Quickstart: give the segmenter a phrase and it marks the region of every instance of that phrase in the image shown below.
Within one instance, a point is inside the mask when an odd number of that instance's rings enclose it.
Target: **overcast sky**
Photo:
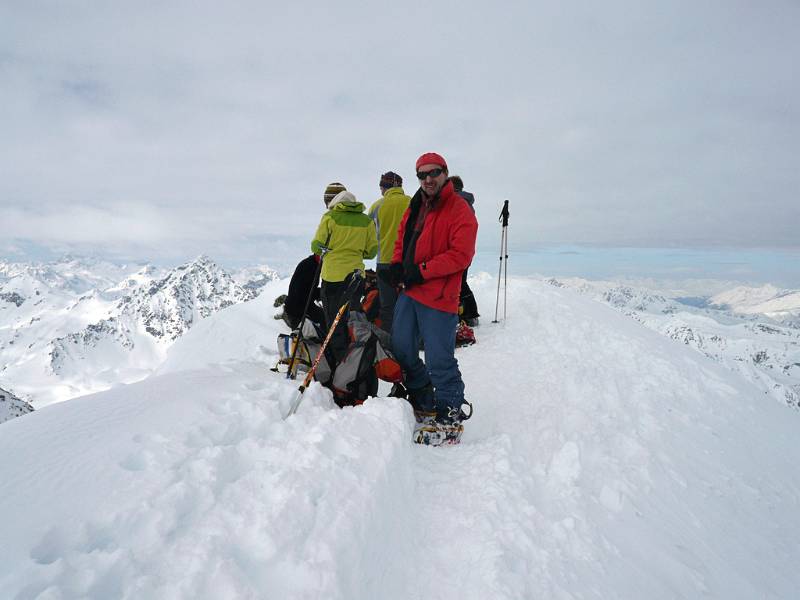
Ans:
[[[0,0],[0,253],[39,246],[143,257],[208,255],[260,260],[312,236],[323,208],[322,191],[328,182],[340,180],[368,206],[377,198],[379,173],[391,169],[404,176],[406,192],[415,192],[414,162],[422,151],[440,151],[477,197],[481,248],[494,248],[499,238],[498,212],[504,199],[511,200],[510,245],[520,248],[537,244],[687,247],[699,246],[800,247],[800,76],[800,2],[786,1],[474,2],[155,2],[47,2]]]

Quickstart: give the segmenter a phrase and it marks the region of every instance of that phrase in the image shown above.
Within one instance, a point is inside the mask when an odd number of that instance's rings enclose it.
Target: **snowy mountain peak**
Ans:
[[[112,379],[108,382],[139,380],[162,361],[169,346],[200,320],[232,305],[252,299],[255,294],[236,283],[231,276],[207,256],[203,256],[175,268],[159,278],[150,280],[143,276],[143,284],[128,290],[104,318],[89,324],[82,329],[52,340],[49,351],[49,370],[60,377],[74,377],[81,373],[83,378],[91,378],[93,373],[107,373]]]
[[[163,278],[152,282],[147,289],[141,289],[131,296],[121,300],[121,312],[130,314],[135,313],[140,316],[148,333],[157,338],[164,338],[172,341],[184,333],[195,321],[234,304],[252,299],[252,295],[236,283],[231,276],[208,257],[203,255],[193,261],[177,267]]]
[[[250,294],[254,297],[260,294],[264,287],[271,282],[278,280],[280,276],[278,272],[270,267],[265,265],[240,269],[232,274],[234,280],[238,283]]]
[[[149,285],[153,280],[163,276],[162,270],[152,265],[145,265],[136,271],[127,275],[124,279],[114,286],[103,291],[108,294],[123,293],[134,290],[136,288],[145,285]]]

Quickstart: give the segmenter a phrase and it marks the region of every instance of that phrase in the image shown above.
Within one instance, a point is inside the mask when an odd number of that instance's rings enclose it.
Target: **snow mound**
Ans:
[[[284,421],[279,416],[297,392],[297,384],[268,371],[275,349],[253,350],[260,332],[274,343],[275,322],[263,314],[246,328],[245,304],[222,312],[199,324],[175,346],[174,364],[148,380],[45,408],[3,425],[0,441],[0,475],[0,598],[167,598],[171,599],[322,598],[355,600],[429,597],[446,599],[601,598],[790,598],[800,586],[797,506],[800,502],[798,412],[764,400],[756,387],[707,358],[576,292],[536,281],[511,278],[508,289],[508,320],[495,326],[485,314],[476,345],[459,350],[458,357],[475,413],[458,448],[427,448],[410,444],[412,413],[402,400],[377,397],[360,407],[338,410],[327,391],[313,384],[296,416]],[[486,276],[470,281],[482,308],[494,307],[495,282]],[[215,338],[220,349],[210,355],[188,346]]]

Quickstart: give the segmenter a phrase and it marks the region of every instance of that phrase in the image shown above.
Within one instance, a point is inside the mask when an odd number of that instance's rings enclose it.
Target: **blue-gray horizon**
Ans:
[[[469,271],[473,276],[483,272],[495,277],[501,267],[506,267],[510,276],[555,277],[573,277],[591,280],[626,281],[649,281],[663,285],[671,282],[677,285],[688,283],[695,294],[708,295],[740,285],[760,286],[768,284],[789,290],[800,290],[800,249],[750,248],[649,248],[573,245],[543,245],[529,248],[510,247],[507,262],[503,265],[499,259],[499,248],[479,247]],[[302,239],[283,238],[262,246],[250,245],[251,255],[245,259],[237,252],[217,252],[200,249],[196,253],[172,255],[148,255],[104,254],[85,247],[79,250],[64,248],[57,251],[28,244],[12,252],[0,253],[0,263],[49,263],[71,260],[105,261],[120,264],[173,268],[204,255],[226,269],[270,267],[283,276],[290,276],[297,263],[312,252]],[[373,260],[365,263],[367,268],[375,268]]]

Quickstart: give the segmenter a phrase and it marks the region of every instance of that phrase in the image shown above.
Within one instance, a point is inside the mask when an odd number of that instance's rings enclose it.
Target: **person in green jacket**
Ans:
[[[378,276],[378,286],[380,302],[380,312],[381,328],[390,333],[392,327],[394,307],[397,299],[397,290],[380,276],[381,271],[389,270],[399,227],[404,214],[410,203],[411,199],[404,192],[402,186],[402,176],[390,171],[381,175],[379,185],[382,195],[369,209],[368,214],[375,224],[379,246],[376,269]]]
[[[364,271],[364,259],[375,258],[378,248],[376,233],[372,221],[364,212],[364,206],[351,192],[344,190],[335,195],[327,205],[329,210],[323,215],[311,245],[311,250],[316,254],[322,254],[325,246],[328,250],[323,259],[321,277],[321,297],[328,327],[329,329],[344,301],[353,271]],[[332,336],[329,344],[337,365],[344,357],[348,349],[347,328],[347,311],[344,312]],[[357,290],[353,297],[360,300],[360,294]],[[363,293],[363,278],[360,285]]]

